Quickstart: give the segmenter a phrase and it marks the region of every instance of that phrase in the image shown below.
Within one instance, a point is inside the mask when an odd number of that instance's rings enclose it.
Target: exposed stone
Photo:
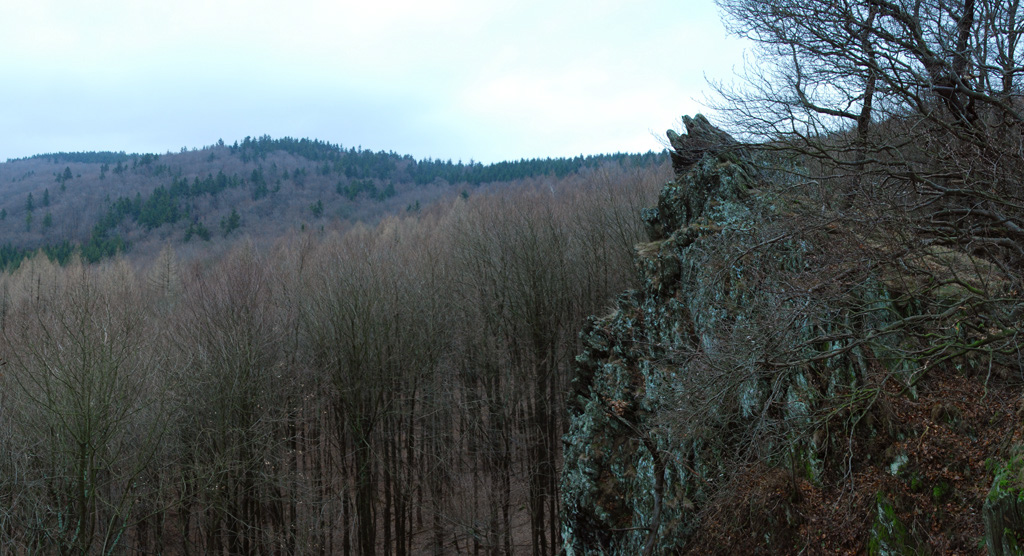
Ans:
[[[893,505],[885,495],[879,493],[876,497],[876,512],[874,524],[871,530],[871,537],[868,544],[868,555],[873,556],[898,556],[918,553],[912,538],[905,525],[898,519]]]
[[[811,418],[824,391],[857,381],[856,349],[829,361],[824,385],[811,385],[801,368],[766,374],[759,364],[768,349],[760,321],[778,310],[778,300],[769,294],[783,283],[755,283],[751,275],[767,264],[781,270],[768,279],[786,280],[786,272],[802,271],[805,245],[780,243],[769,249],[754,249],[764,242],[760,223],[777,217],[775,205],[754,192],[761,189],[762,172],[748,153],[733,139],[700,116],[684,119],[688,134],[669,133],[676,178],[662,189],[657,206],[642,213],[650,241],[637,246],[636,267],[642,287],[621,295],[611,316],[590,319],[581,336],[584,347],[578,358],[569,405],[570,425],[566,435],[562,481],[564,545],[568,554],[666,554],[680,551],[700,525],[699,514],[718,487],[734,473],[724,436],[744,434],[759,438],[764,452],[785,459],[765,464],[800,470],[812,481],[820,474],[822,439],[815,440]],[[787,324],[778,331],[794,343],[829,331],[834,313]],[[776,436],[757,436],[756,423],[764,424],[763,409],[769,397],[782,409],[770,425]],[[871,309],[861,316],[865,324],[885,320]],[[791,532],[773,531],[771,539],[792,538]],[[876,295],[867,283],[864,296]],[[885,303],[879,303],[877,313],[884,314]]]
[[[672,147],[671,156],[674,169],[677,174],[682,174],[706,154],[716,154],[729,149],[736,149],[740,145],[729,134],[713,126],[703,115],[699,114],[694,117],[683,116],[682,119],[687,135],[680,135],[673,130],[667,130],[667,136]]]
[[[565,547],[570,555],[599,552],[619,554],[663,553],[680,548],[694,528],[695,504],[705,497],[702,480],[718,474],[716,459],[700,440],[677,437],[667,430],[655,432],[653,418],[663,411],[684,369],[670,362],[673,352],[702,343],[701,335],[714,327],[713,312],[700,306],[704,301],[697,257],[687,258],[688,251],[704,237],[723,233],[722,223],[749,216],[743,203],[758,171],[732,138],[699,116],[684,119],[688,135],[669,134],[678,175],[661,192],[657,208],[643,211],[651,242],[638,245],[636,262],[644,287],[622,295],[612,316],[590,320],[582,335],[585,351],[579,356],[571,404],[572,426],[565,438],[565,467],[563,473]],[[756,399],[758,388],[754,384],[750,390]]]
[[[985,526],[985,541],[988,552],[991,556],[1012,556],[1024,554],[1021,543],[1024,538],[1024,454],[1017,453],[996,470],[993,484],[983,508],[983,519]]]

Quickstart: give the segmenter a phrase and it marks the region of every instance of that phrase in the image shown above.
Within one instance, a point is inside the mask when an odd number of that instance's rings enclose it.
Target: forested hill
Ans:
[[[385,215],[420,210],[441,199],[470,195],[478,188],[520,182],[569,179],[608,167],[644,167],[666,163],[666,153],[616,154],[508,161],[490,164],[434,159],[418,160],[409,155],[352,148],[315,139],[273,138],[265,135],[228,144],[221,141],[212,146],[161,155],[118,152],[86,152],[42,154],[0,163],[0,269],[14,269],[25,256],[41,248],[52,258],[62,262],[78,251],[89,262],[121,252],[152,254],[158,244],[187,244],[186,252],[204,249],[207,242],[219,242],[242,236],[271,240],[288,231],[339,227],[357,221],[374,221]]]

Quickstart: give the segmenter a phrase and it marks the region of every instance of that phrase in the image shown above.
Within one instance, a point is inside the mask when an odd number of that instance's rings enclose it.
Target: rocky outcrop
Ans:
[[[701,439],[683,435],[662,418],[670,414],[686,365],[678,359],[698,349],[713,350],[714,309],[702,302],[721,296],[744,295],[725,291],[699,292],[704,286],[718,288],[702,279],[701,259],[690,254],[704,237],[726,234],[726,228],[750,218],[749,193],[758,181],[758,169],[733,139],[700,116],[684,119],[688,134],[669,133],[676,179],[664,187],[657,207],[644,212],[650,243],[637,245],[637,267],[644,287],[622,294],[612,316],[591,319],[582,333],[586,350],[579,356],[571,409],[571,429],[565,438],[565,467],[563,472],[564,540],[569,554],[610,553],[623,554],[662,553],[676,547],[690,534],[695,523],[689,518],[704,490],[703,482],[714,481],[713,463],[702,461]]]
[[[668,130],[667,135],[671,148],[670,153],[675,173],[682,175],[706,154],[714,154],[729,149],[738,149],[739,145],[736,140],[723,131],[715,127],[702,115],[698,113],[695,117],[683,116],[682,120],[686,131],[686,135],[680,135],[674,130]]]
[[[745,147],[698,115],[684,120],[686,133],[669,132],[675,177],[663,187],[657,205],[642,212],[649,240],[636,246],[637,289],[620,294],[612,313],[586,323],[569,401],[569,427],[564,439],[562,532],[568,554],[628,554],[971,553],[983,538],[991,554],[1019,554],[1024,531],[1024,450],[1024,431],[1018,424],[1022,413],[1019,286],[978,253],[938,244],[902,223],[898,205],[861,205],[831,209],[826,184],[790,176],[807,175],[793,158]]]
[[[570,428],[564,439],[564,466],[562,478],[564,543],[568,554],[665,554],[680,551],[700,525],[700,516],[709,499],[738,474],[738,462],[757,462],[791,471],[783,476],[814,476],[821,464],[816,455],[828,439],[815,432],[812,416],[817,399],[856,380],[864,365],[858,349],[837,349],[825,373],[807,373],[810,363],[779,368],[768,363],[773,357],[829,330],[840,319],[835,312],[815,316],[813,304],[780,296],[789,278],[805,271],[808,243],[787,239],[774,228],[783,209],[777,198],[760,191],[764,177],[756,160],[733,139],[699,115],[685,120],[686,135],[669,132],[676,177],[662,189],[657,207],[643,212],[650,242],[637,245],[636,265],[642,287],[621,295],[609,316],[590,319],[582,334],[585,350],[579,355],[570,402]],[[865,303],[854,326],[876,326],[883,320],[884,290],[867,281],[857,286]],[[789,534],[799,518],[783,509],[767,518],[766,534],[758,540],[769,552]],[[811,350],[841,348],[837,341],[786,353],[787,358],[814,360]]]
[[[1024,537],[1024,453],[1017,452],[995,470],[995,479],[983,508],[983,517],[985,525],[985,543],[990,556],[1015,556],[1024,554],[1024,546],[1020,545]]]

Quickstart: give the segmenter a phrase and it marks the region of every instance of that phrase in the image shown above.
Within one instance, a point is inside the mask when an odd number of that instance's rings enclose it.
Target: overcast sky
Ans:
[[[47,152],[102,150],[161,153],[261,135],[303,137],[415,156],[490,162],[520,158],[660,150],[659,137],[683,115],[697,112],[708,88],[704,76],[726,78],[741,64],[743,44],[727,37],[712,1],[658,0],[456,0],[410,1],[362,0],[179,0],[167,3],[144,0],[11,0],[0,4],[0,160]]]

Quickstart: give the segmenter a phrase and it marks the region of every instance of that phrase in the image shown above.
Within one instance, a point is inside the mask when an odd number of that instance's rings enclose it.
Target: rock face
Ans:
[[[688,134],[668,133],[677,178],[664,187],[657,207],[644,212],[650,243],[638,245],[637,267],[644,288],[622,294],[612,316],[591,319],[582,333],[586,350],[577,357],[578,368],[570,403],[571,429],[565,438],[565,465],[563,473],[564,522],[563,534],[568,554],[658,554],[675,549],[692,531],[693,521],[688,518],[703,491],[702,484],[715,476],[703,461],[699,438],[677,435],[678,429],[662,419],[670,413],[687,369],[682,359],[695,350],[714,350],[715,305],[724,300],[729,305],[741,301],[714,285],[711,268],[700,268],[703,256],[696,254],[696,246],[709,236],[722,236],[726,229],[751,219],[751,210],[746,201],[759,176],[755,166],[733,139],[700,116],[683,118]],[[699,291],[706,286],[716,291]]]
[[[702,115],[698,114],[694,117],[683,116],[682,120],[686,131],[686,135],[680,135],[673,130],[667,130],[667,136],[672,147],[671,156],[676,174],[682,174],[706,154],[720,151],[730,148],[736,149],[739,145],[731,136],[714,126]]]
[[[804,300],[799,308],[779,295],[788,276],[804,271],[808,245],[777,239],[778,207],[770,195],[758,192],[763,176],[757,164],[732,138],[699,115],[684,119],[688,134],[668,133],[677,177],[662,189],[657,207],[643,212],[650,242],[637,246],[636,266],[643,287],[621,294],[611,315],[590,319],[582,334],[585,350],[579,355],[570,400],[570,428],[564,439],[564,465],[562,477],[564,544],[568,554],[666,554],[680,551],[699,525],[701,510],[724,482],[737,475],[737,461],[755,462],[813,477],[821,463],[814,455],[825,441],[808,418],[817,398],[857,379],[859,350],[844,350],[830,361],[827,373],[805,374],[799,365],[779,370],[765,363],[771,351],[801,344],[801,339],[828,332],[835,314],[816,319]],[[783,546],[797,519],[782,508],[768,518],[764,549]],[[867,304],[859,313],[864,322],[850,326],[875,326],[880,318]],[[860,298],[869,300],[883,295],[865,282]],[[808,357],[812,354],[790,353],[788,357]]]
[[[866,220],[836,218],[786,165],[788,159],[777,157],[767,164],[700,116],[684,118],[687,134],[669,132],[676,177],[662,189],[657,206],[643,211],[649,241],[635,246],[639,288],[620,295],[611,314],[589,320],[581,334],[583,349],[577,358],[564,445],[562,534],[567,554],[969,553],[983,536],[991,554],[1024,554],[1024,434],[1017,419],[1024,408],[1018,382],[996,387],[992,368],[1020,370],[1019,346],[1007,345],[1008,358],[974,348],[1002,337],[1020,338],[1016,305],[972,304],[980,283],[1010,298],[1019,295],[1008,280],[989,279],[988,263],[965,252],[934,248],[925,242],[909,251],[898,223],[880,229]],[[833,507],[837,498],[848,500],[843,512]]]
[[[1012,556],[1024,554],[1024,549],[1018,541],[1024,537],[1024,454],[1018,453],[1013,456],[996,470],[994,481],[983,508],[983,517],[985,525],[985,540],[988,553],[993,556]]]

